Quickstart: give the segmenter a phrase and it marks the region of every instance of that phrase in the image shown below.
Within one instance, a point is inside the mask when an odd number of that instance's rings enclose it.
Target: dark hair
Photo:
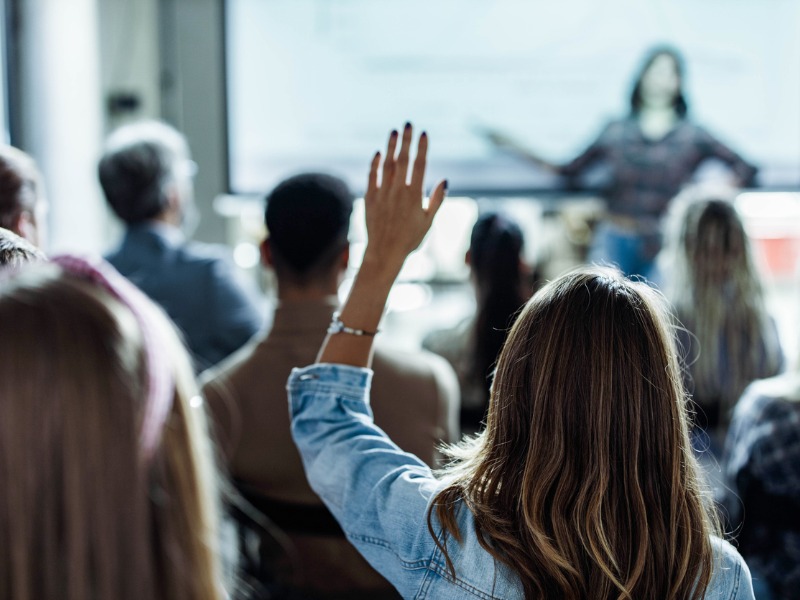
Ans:
[[[522,278],[520,262],[524,242],[522,232],[518,225],[506,216],[496,213],[488,213],[480,216],[473,228],[470,243],[470,260],[472,273],[475,278],[477,298],[473,358],[473,376],[486,387],[487,393],[491,383],[491,372],[506,338],[508,331],[516,314],[525,301],[522,292]]]
[[[111,135],[98,168],[99,179],[108,203],[119,218],[129,224],[133,224],[155,218],[167,208],[169,184],[175,181],[178,162],[189,159],[188,147],[182,135],[172,127],[160,122],[144,122],[124,126]]]
[[[346,245],[353,204],[353,197],[345,182],[338,178],[320,173],[306,173],[294,176],[280,183],[266,198],[265,221],[272,251],[280,275],[290,275],[304,282],[329,269]]]
[[[32,244],[9,230],[0,227],[0,267],[18,267],[26,263],[41,260],[46,260],[44,254]]]
[[[41,176],[32,158],[16,148],[2,144],[0,148],[0,228],[13,229],[14,222],[21,212],[34,210],[36,203],[42,192]]]
[[[680,52],[674,47],[667,45],[659,45],[650,49],[640,67],[635,78],[630,100],[631,114],[636,115],[640,110],[642,105],[641,88],[643,78],[656,59],[662,56],[668,56],[674,61],[679,81],[678,90],[673,101],[673,107],[680,118],[685,117],[688,111],[688,106],[683,89],[683,84],[685,68],[685,62]]]

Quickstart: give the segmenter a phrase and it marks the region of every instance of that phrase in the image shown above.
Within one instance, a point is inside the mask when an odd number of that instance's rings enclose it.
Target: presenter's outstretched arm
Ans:
[[[540,156],[535,152],[514,138],[501,131],[491,128],[479,128],[480,135],[488,141],[495,147],[501,150],[506,151],[541,168],[546,171],[556,174],[560,174],[560,166],[545,159]]]

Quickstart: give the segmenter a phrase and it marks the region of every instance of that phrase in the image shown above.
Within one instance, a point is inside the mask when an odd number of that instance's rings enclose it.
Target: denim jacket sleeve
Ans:
[[[424,580],[436,546],[426,524],[428,506],[439,484],[428,467],[416,457],[399,449],[373,421],[368,401],[372,370],[340,365],[323,364],[293,370],[288,382],[292,434],[303,461],[309,483],[339,522],[348,538],[369,562],[406,597],[413,596]]]

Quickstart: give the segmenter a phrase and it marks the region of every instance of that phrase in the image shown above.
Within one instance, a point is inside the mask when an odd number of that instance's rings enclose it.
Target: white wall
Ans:
[[[126,121],[144,118],[161,118],[159,30],[159,9],[157,0],[97,0],[99,16],[99,38],[101,54],[101,84],[105,101],[113,94],[122,92],[136,96],[139,100],[139,108],[129,113],[114,115],[105,110],[105,129],[109,131]]]
[[[99,49],[97,21],[97,0],[27,0],[19,4],[18,22],[20,41],[19,90],[21,102],[19,119],[21,146],[33,155],[41,167],[47,185],[50,202],[50,252],[71,251],[97,251],[102,247],[106,234],[107,222],[95,175],[95,167],[102,136],[102,122]]]
[[[207,241],[226,242],[225,221],[213,211],[213,199],[227,191],[227,155],[223,34],[223,2],[219,0],[162,0],[160,6],[162,62],[162,116],[187,136],[194,160],[198,163],[199,169],[195,182],[195,198],[202,217],[194,237]]]

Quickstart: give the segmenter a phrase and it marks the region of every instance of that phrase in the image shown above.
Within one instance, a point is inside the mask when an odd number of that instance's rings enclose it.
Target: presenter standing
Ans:
[[[727,165],[737,186],[752,186],[757,169],[719,141],[705,129],[687,118],[688,108],[683,89],[683,61],[678,51],[670,47],[659,46],[648,53],[634,81],[631,96],[629,113],[626,117],[609,122],[585,151],[568,163],[560,165],[545,160],[502,133],[491,131],[486,136],[497,147],[509,150],[544,169],[567,178],[574,186],[588,169],[598,163],[604,163],[610,170],[610,183],[606,192],[607,214],[596,231],[589,254],[589,261],[616,264],[627,275],[653,276],[654,260],[662,245],[661,218],[670,200],[690,181],[700,165],[707,159],[718,159]]]

